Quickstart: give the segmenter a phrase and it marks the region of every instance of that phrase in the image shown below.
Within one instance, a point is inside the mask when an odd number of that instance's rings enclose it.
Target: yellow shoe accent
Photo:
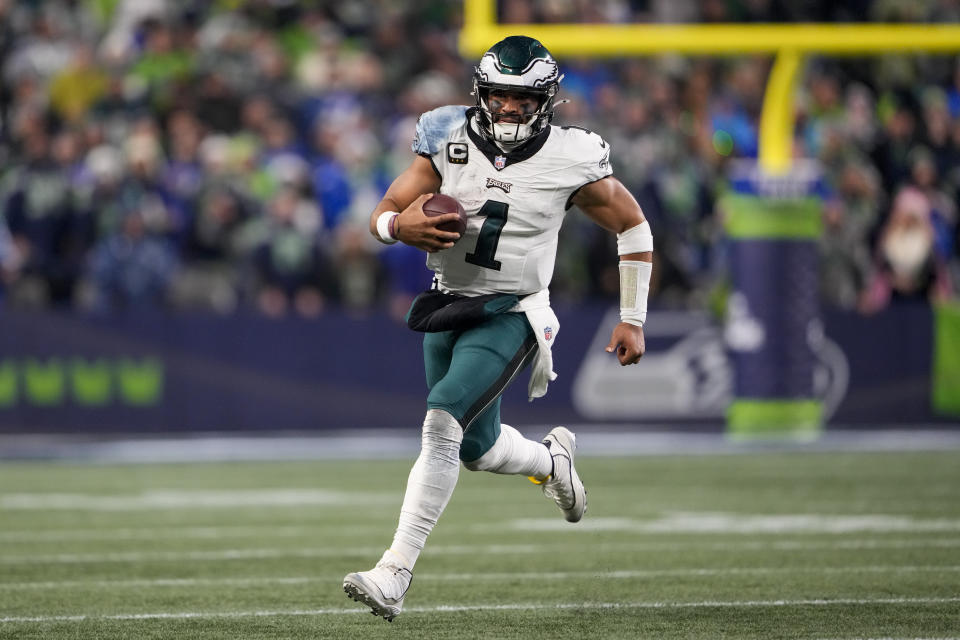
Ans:
[[[404,568],[410,569],[411,565],[404,555],[390,548],[386,550],[391,553],[401,560]]]
[[[548,476],[542,479],[538,479],[532,476],[528,476],[528,480],[532,482],[532,483],[536,485],[540,485],[544,484],[548,479],[549,481],[550,476],[548,474]]]

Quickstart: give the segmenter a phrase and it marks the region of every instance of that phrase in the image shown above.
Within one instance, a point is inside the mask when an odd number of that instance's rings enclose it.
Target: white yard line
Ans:
[[[727,534],[736,535],[888,533],[940,533],[960,532],[960,518],[920,518],[912,516],[884,514],[758,514],[723,512],[665,512],[653,518],[621,517],[593,517],[573,527],[558,518],[525,518],[503,521],[453,526],[447,525],[447,529],[478,533],[508,530],[542,532],[560,532],[571,535],[604,531],[616,531],[650,535],[679,533],[692,534]],[[196,526],[150,528],[27,530],[0,532],[0,542],[15,543],[115,540],[211,539],[265,536],[288,537],[312,537],[331,534],[355,536],[359,533],[383,531],[384,527],[377,524],[368,524],[346,528],[335,517],[327,522],[284,526],[258,525]],[[240,496],[206,495],[207,500],[225,500],[230,503],[251,498],[242,491]],[[284,491],[283,495],[289,500],[305,499],[301,494]],[[185,500],[189,497],[178,495],[174,498],[168,495],[166,499]]]
[[[749,601],[651,602],[639,602],[563,603],[559,604],[523,603],[460,606],[446,605],[406,608],[404,613],[451,613],[473,611],[585,610],[674,609],[790,607],[811,607],[855,605],[916,605],[949,604],[960,602],[960,597],[939,598],[898,598],[816,599]],[[56,622],[185,619],[233,619],[257,617],[346,615],[369,612],[366,608],[326,608],[310,610],[273,610],[206,612],[195,611],[100,615],[13,616],[0,618],[0,623],[43,623]]]
[[[803,573],[814,574],[884,573],[949,573],[960,572],[960,565],[874,565],[862,566],[852,565],[840,567],[741,567],[713,569],[709,568],[627,570],[603,572],[592,571],[541,572],[439,573],[417,573],[417,581],[452,581],[555,580],[576,579],[617,580],[674,577],[725,577],[735,575],[767,575]],[[329,575],[284,577],[272,576],[231,578],[184,578],[73,580],[25,582],[0,582],[0,590],[79,588],[185,587],[206,586],[294,585],[312,583],[335,582],[341,579],[341,574]]]
[[[398,499],[397,494],[384,492],[367,492],[320,489],[280,488],[276,489],[223,490],[190,490],[156,489],[128,495],[103,495],[79,493],[18,493],[0,494],[0,510],[53,510],[118,512],[168,509],[198,509],[260,507],[279,508],[309,506],[342,506],[395,504]]]
[[[576,527],[576,531],[621,531],[646,534],[692,533],[741,534],[783,533],[806,534],[836,534],[866,532],[960,532],[960,518],[918,518],[911,516],[883,514],[861,514],[857,515],[808,513],[802,514],[759,514],[724,512],[666,512],[655,518],[604,517],[587,519]],[[509,521],[506,526],[519,531],[570,531],[568,524],[556,518],[523,518]],[[491,525],[477,525],[477,529],[489,529]]]
[[[209,539],[259,537],[308,537],[315,538],[319,535],[329,535],[331,529],[338,531],[345,531],[343,535],[353,536],[366,532],[375,533],[389,530],[389,525],[351,525],[349,530],[345,530],[342,522],[318,523],[308,525],[279,526],[266,524],[261,525],[210,526],[120,528],[116,529],[102,528],[90,529],[34,530],[23,530],[0,532],[0,542],[11,543],[30,543],[82,541],[159,540],[182,539]]]
[[[100,441],[60,436],[0,435],[0,459],[58,459],[92,463],[115,462],[119,463],[264,460],[275,461],[300,460],[321,460],[414,459],[419,451],[420,438],[418,429],[386,429],[331,433],[315,436],[273,436],[245,437],[238,434],[221,437],[201,437],[152,439],[120,437]],[[777,441],[731,442],[722,431],[713,429],[708,433],[679,433],[665,424],[659,432],[635,432],[636,425],[567,424],[573,430],[587,434],[578,444],[578,456],[717,455],[776,452],[830,452],[939,451],[960,449],[960,432],[937,424],[915,425],[907,430],[889,425],[876,425],[876,429],[843,429],[843,425],[832,426],[814,442]],[[523,432],[531,434],[545,433],[555,425],[526,425]]]
[[[0,556],[0,565],[12,565],[54,563],[100,563],[121,562],[218,561],[287,558],[310,558],[379,556],[383,550],[381,546],[350,547],[331,546],[322,548],[262,548],[173,551],[144,551],[92,553],[31,554]],[[714,542],[691,541],[624,543],[602,543],[595,546],[593,552],[657,552],[709,550],[714,551],[779,551],[952,548],[960,547],[960,538],[941,539],[851,539],[827,541],[754,541]],[[580,547],[576,541],[565,544],[463,545],[437,545],[430,547],[430,553],[437,555],[517,554],[531,555],[548,554]]]

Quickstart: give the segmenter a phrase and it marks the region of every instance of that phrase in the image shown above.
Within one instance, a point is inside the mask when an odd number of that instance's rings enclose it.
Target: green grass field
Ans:
[[[525,479],[462,472],[456,493],[418,564],[403,612],[392,624],[370,615],[342,593],[342,575],[371,567],[392,537],[410,460],[105,466],[7,462],[0,467],[0,638],[137,638],[227,638],[547,638],[960,638],[960,452],[933,453],[773,453],[743,455],[583,458],[578,464],[589,491],[589,512],[577,526],[565,523],[556,507]]]

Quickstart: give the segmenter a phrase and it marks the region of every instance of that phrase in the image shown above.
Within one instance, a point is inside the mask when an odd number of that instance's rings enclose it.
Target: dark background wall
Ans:
[[[0,432],[12,433],[244,431],[403,428],[418,425],[426,405],[420,348],[420,336],[380,313],[357,317],[332,312],[316,320],[271,320],[257,316],[238,316],[130,314],[99,318],[66,313],[3,313],[0,338]],[[527,373],[522,374],[504,396],[504,420],[516,424],[594,422],[639,430],[664,426],[721,430],[732,377],[731,361],[723,349],[722,330],[700,314],[652,315],[647,328],[648,355],[640,365],[622,369],[602,350],[614,315],[604,306],[557,307],[561,328],[555,353],[555,370],[560,374],[545,397],[529,403],[526,397]],[[826,348],[816,373],[818,394],[826,398],[829,426],[914,425],[934,423],[957,426],[957,418],[938,414],[930,407],[934,315],[926,305],[896,306],[872,317],[829,311],[825,313]]]

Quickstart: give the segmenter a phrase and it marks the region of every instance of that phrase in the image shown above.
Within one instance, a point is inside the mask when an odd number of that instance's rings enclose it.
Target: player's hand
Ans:
[[[394,232],[398,240],[407,244],[431,253],[453,247],[456,240],[460,237],[459,233],[439,230],[437,226],[450,221],[459,219],[458,213],[451,213],[428,217],[423,213],[422,206],[434,193],[427,193],[420,196],[398,215],[396,219]]]
[[[605,350],[609,353],[616,353],[619,362],[623,366],[637,363],[645,352],[645,342],[642,328],[628,323],[619,322],[612,332],[611,339]]]

